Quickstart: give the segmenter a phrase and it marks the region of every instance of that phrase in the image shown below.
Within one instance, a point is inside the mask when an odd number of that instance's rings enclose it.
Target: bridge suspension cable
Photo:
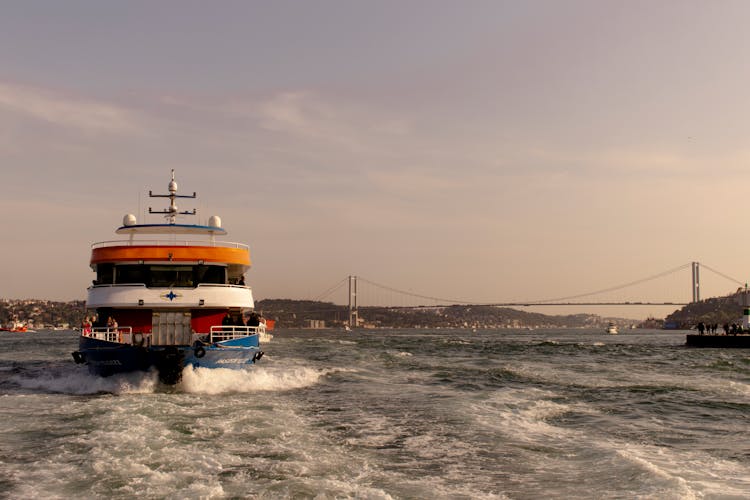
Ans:
[[[330,287],[320,294],[311,300],[317,301],[321,301],[325,298],[331,295],[344,285],[348,281],[349,277],[343,279],[334,285]]]
[[[449,299],[406,291],[378,283],[357,275],[357,279],[374,287],[413,298],[427,300],[443,305],[452,304],[499,306],[520,305],[524,306],[541,305],[576,305],[571,300],[617,291],[651,281],[673,274],[686,269],[695,264],[691,262],[650,276],[618,285],[584,293],[561,297],[539,300],[494,303],[460,299]],[[346,277],[317,296],[314,300],[321,300],[331,295],[345,285],[350,277]],[[740,285],[745,285],[745,283],[729,276],[704,264],[700,264],[700,266],[727,280]],[[614,305],[618,302],[608,302],[601,305]],[[596,305],[600,303],[592,303],[587,305]],[[669,301],[664,304],[674,304]]]
[[[712,272],[726,279],[742,286],[746,285],[746,282],[741,281],[731,277],[708,266],[702,263],[700,263],[700,267],[707,269]]]
[[[569,296],[557,298],[533,301],[523,302],[530,304],[540,304],[550,302],[562,302],[584,297],[616,291],[643,283],[669,275],[690,267],[692,263],[687,263],[675,268],[644,278],[623,284],[607,288],[585,293]]]
[[[376,287],[392,292],[401,294],[415,298],[418,298],[437,302],[448,303],[472,305],[478,304],[478,302],[472,301],[449,299],[442,298],[418,294],[401,290],[374,282],[360,276],[357,276],[359,280]]]

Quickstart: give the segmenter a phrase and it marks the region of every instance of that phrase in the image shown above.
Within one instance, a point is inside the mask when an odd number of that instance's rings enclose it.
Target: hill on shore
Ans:
[[[504,307],[462,305],[458,306],[413,308],[359,307],[360,326],[391,328],[523,328],[533,327],[564,328],[600,328],[612,321],[622,326],[633,324],[633,320],[606,318],[591,314],[553,315],[526,312]],[[264,299],[256,302],[256,308],[266,318],[275,320],[277,328],[332,327],[342,327],[348,322],[348,307],[327,302],[284,299]],[[85,301],[73,301],[65,302],[29,299],[20,300],[0,299],[0,326],[14,319],[35,328],[61,326],[78,327],[85,314]]]
[[[744,291],[738,290],[736,293],[721,297],[716,297],[689,304],[669,315],[664,319],[664,324],[672,328],[685,329],[689,329],[694,327],[700,322],[707,324],[715,324],[719,325],[736,323],[741,325],[742,319],[742,308]]]
[[[505,307],[461,305],[442,307],[404,308],[370,307],[360,307],[358,311],[360,326],[378,328],[523,328],[531,327],[564,328],[602,328],[611,321],[623,326],[633,324],[633,320],[601,317],[593,314],[549,315],[521,311]],[[325,324],[326,327],[342,327],[348,322],[348,307],[327,302],[305,301],[282,299],[265,299],[257,302],[256,307],[264,317],[276,320],[276,325],[282,327],[299,328]]]
[[[534,328],[601,328],[612,322],[624,327],[638,322],[620,318],[607,318],[592,314],[554,315],[527,312],[505,307],[460,305],[442,307],[406,308],[360,307],[358,312],[360,326],[392,328]],[[267,318],[276,320],[277,328],[299,328],[315,326],[342,327],[348,321],[348,307],[327,302],[284,299],[265,299],[256,302],[256,308]],[[0,325],[14,319],[40,328],[65,325],[78,326],[85,315],[85,302],[80,300],[65,302],[29,299],[25,300],[0,299]],[[743,291],[728,296],[711,298],[687,305],[669,315],[664,319],[651,319],[636,325],[647,328],[659,328],[663,325],[668,328],[690,329],[700,322],[710,324],[741,323]]]

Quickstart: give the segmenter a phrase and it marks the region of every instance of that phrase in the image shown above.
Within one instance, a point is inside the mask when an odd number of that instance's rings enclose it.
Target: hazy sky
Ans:
[[[173,167],[183,192],[198,191],[199,223],[220,214],[232,240],[249,243],[254,266],[248,277],[257,298],[314,298],[349,274],[430,296],[489,302],[553,298],[608,288],[698,260],[738,280],[750,279],[746,253],[750,240],[745,199],[750,188],[750,2],[742,1],[272,1],[1,1],[0,5],[0,152],[2,227],[0,298],[82,299],[93,275],[88,267],[91,242],[113,239],[124,214],[161,204],[145,198],[149,189],[164,193]],[[620,300],[689,300],[690,269],[625,293]],[[737,284],[703,271],[703,296],[731,293]],[[654,309],[606,311],[630,317],[666,311]]]

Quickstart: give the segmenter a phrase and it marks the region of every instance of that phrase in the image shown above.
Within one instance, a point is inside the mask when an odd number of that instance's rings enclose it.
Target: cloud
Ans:
[[[0,110],[5,110],[61,127],[77,129],[89,133],[132,133],[139,130],[139,121],[135,113],[112,104],[99,102],[89,99],[67,97],[59,93],[32,87],[0,83]]]
[[[259,103],[257,109],[258,124],[261,129],[293,137],[298,140],[313,141],[322,146],[328,146],[347,151],[360,153],[382,151],[381,147],[384,141],[400,140],[410,135],[412,131],[408,119],[403,116],[379,113],[368,107],[354,104],[339,100],[332,102],[310,91],[278,92]]]

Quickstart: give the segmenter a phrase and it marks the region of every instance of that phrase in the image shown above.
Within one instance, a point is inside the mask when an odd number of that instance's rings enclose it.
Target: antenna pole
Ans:
[[[165,195],[160,195],[154,194],[149,190],[149,198],[161,197],[170,199],[170,205],[166,210],[160,211],[154,211],[149,206],[149,214],[164,214],[169,224],[175,224],[177,215],[194,215],[198,212],[194,208],[192,212],[188,211],[179,212],[178,208],[175,203],[175,198],[196,198],[197,194],[195,192],[191,195],[177,195],[178,187],[175,178],[175,172],[173,168],[171,171],[171,181],[168,187],[169,194]]]

